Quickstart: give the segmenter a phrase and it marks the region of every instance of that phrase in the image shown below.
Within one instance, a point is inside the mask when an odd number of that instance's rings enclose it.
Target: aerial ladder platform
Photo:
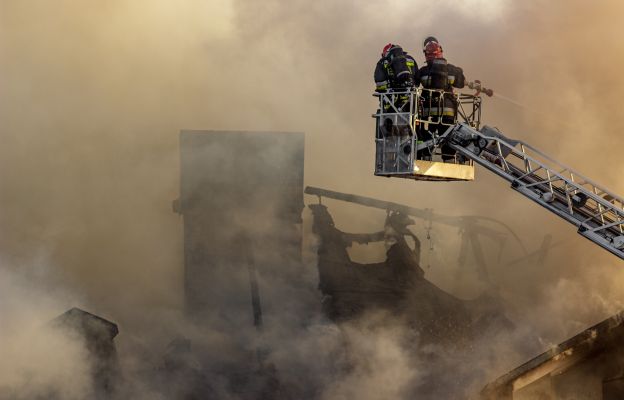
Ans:
[[[419,88],[414,90],[374,93],[379,99],[379,109],[373,116],[376,120],[376,146],[375,175],[433,181],[469,181],[474,179],[474,165],[478,164],[511,184],[512,188],[578,228],[578,233],[624,260],[624,199],[583,175],[523,141],[507,138],[502,132],[488,126],[480,127],[481,101],[480,95],[459,94]],[[445,106],[449,105],[449,97],[455,107],[453,118],[444,117]]]

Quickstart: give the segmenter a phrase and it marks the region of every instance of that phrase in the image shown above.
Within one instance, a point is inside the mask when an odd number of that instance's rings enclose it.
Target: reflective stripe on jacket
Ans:
[[[423,116],[427,117],[428,116],[453,116],[457,113],[456,112],[454,107],[435,107],[431,108],[424,108],[423,111]]]

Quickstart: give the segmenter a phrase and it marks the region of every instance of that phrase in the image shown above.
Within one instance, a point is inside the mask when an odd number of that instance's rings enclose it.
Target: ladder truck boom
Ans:
[[[624,199],[524,142],[509,139],[495,129],[485,126],[479,131],[465,123],[460,123],[448,129],[439,139],[447,142],[450,146],[462,155],[511,183],[511,188],[524,195],[578,228],[578,233],[624,260]]]
[[[473,95],[421,88],[373,94],[379,101],[379,108],[373,116],[376,120],[375,141],[376,148],[375,175],[379,176],[430,181],[474,181],[474,165],[478,164],[509,182],[512,188],[577,227],[578,233],[624,260],[624,199],[544,153],[521,141],[509,139],[497,130],[487,126],[481,127],[481,100],[479,93],[484,91],[479,82],[480,91]],[[455,105],[455,115],[449,119],[445,114],[449,103]],[[450,154],[448,148],[456,154]]]

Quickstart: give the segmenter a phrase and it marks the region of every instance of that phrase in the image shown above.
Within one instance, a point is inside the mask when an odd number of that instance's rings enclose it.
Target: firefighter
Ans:
[[[463,88],[465,83],[465,77],[462,69],[447,62],[443,55],[442,47],[436,38],[430,36],[423,41],[423,52],[427,63],[419,71],[420,83],[424,89],[440,90],[436,92],[424,90],[421,97],[421,113],[424,119],[428,119],[433,122],[426,125],[422,123],[419,134],[419,140],[427,141],[435,135],[442,135],[449,126],[455,123],[458,105],[453,94],[453,88]],[[446,145],[441,148],[443,161],[449,161],[455,158],[455,151]]]
[[[376,66],[374,73],[374,78],[376,85],[376,91],[382,93],[391,90],[401,91],[408,90],[412,90],[418,82],[418,67],[415,60],[398,45],[389,43],[383,48],[381,57]],[[406,103],[406,96],[401,96],[401,101],[396,105],[403,107]],[[387,105],[388,109],[391,106]]]

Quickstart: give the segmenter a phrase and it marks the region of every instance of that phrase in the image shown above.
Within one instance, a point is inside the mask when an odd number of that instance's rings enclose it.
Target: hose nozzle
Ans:
[[[480,80],[474,80],[476,81],[471,81],[467,83],[467,86],[471,89],[477,90],[476,91],[475,96],[477,96],[482,93],[488,96],[488,97],[492,97],[494,93],[492,89],[485,88],[482,84]]]

